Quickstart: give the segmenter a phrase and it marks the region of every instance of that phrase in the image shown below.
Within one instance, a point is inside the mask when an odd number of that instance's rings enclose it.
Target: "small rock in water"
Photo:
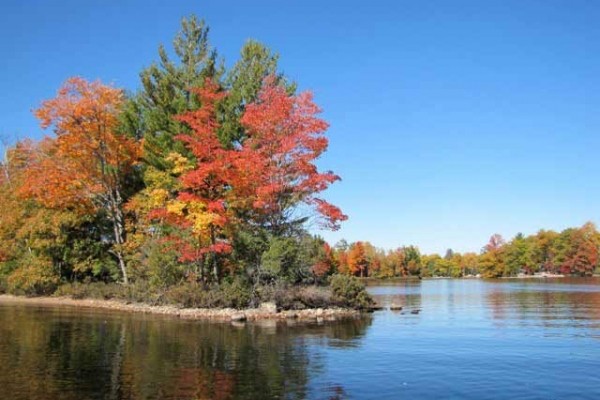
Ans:
[[[236,313],[231,316],[231,321],[237,322],[241,322],[246,321],[247,318],[245,314],[243,313]]]
[[[371,306],[366,310],[370,312],[383,310],[384,308],[383,306],[375,304]]]
[[[411,313],[412,314],[419,314],[421,310],[419,309],[414,309],[416,310],[412,310]]]
[[[233,321],[232,320],[231,324],[233,327],[238,328],[244,328],[246,326],[245,322]]]

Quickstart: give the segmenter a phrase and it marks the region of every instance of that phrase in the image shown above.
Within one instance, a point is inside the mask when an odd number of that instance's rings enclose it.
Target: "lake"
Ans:
[[[379,311],[363,318],[332,323],[288,325],[272,322],[239,324],[187,321],[166,317],[78,309],[66,307],[46,307],[0,303],[0,398],[10,399],[346,399],[600,399],[600,279],[526,280],[432,280],[370,285],[369,290],[381,304],[402,304],[403,311]]]

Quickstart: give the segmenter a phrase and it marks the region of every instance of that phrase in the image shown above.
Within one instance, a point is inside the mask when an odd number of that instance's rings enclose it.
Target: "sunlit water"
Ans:
[[[184,321],[172,318],[50,307],[17,306],[0,303],[0,399],[227,399],[231,398],[402,399],[600,399],[600,279],[564,280],[435,280],[374,286],[368,288],[380,303],[403,305],[403,311],[380,311],[362,319],[333,323],[290,326],[272,323],[238,325]]]

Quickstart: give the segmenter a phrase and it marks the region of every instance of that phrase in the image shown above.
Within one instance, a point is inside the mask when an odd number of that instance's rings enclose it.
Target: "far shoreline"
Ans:
[[[594,274],[590,276],[567,275],[561,274],[548,274],[546,275],[532,275],[510,276],[491,277],[471,276],[452,277],[450,276],[432,276],[420,277],[416,276],[400,277],[359,277],[360,281],[364,283],[368,286],[373,284],[388,283],[413,283],[430,280],[484,280],[488,281],[501,280],[538,280],[569,279],[581,279],[600,278],[600,274]]]

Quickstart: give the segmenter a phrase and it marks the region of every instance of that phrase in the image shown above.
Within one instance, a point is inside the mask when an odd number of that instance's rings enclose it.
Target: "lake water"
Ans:
[[[381,303],[404,305],[402,312],[380,311],[361,319],[332,323],[291,326],[269,322],[254,324],[207,323],[166,317],[79,310],[66,307],[46,307],[0,304],[0,399],[305,399],[600,399],[600,279],[522,280],[474,280],[426,280],[417,282],[370,286],[369,290]]]

